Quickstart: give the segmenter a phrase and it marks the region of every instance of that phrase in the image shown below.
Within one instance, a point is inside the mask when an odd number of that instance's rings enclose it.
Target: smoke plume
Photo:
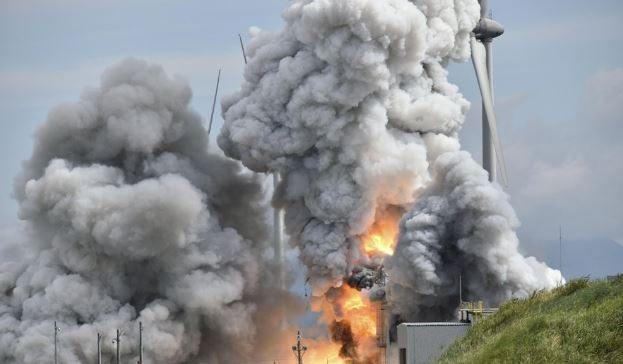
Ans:
[[[40,363],[53,357],[53,320],[59,325],[59,358],[61,363],[95,362],[97,333],[103,333],[103,362],[111,362],[115,348],[111,341],[117,328],[122,330],[121,351],[124,362],[136,362],[138,358],[138,321],[144,326],[145,361],[152,363],[234,363],[247,359],[258,330],[253,324],[260,313],[266,329],[272,328],[267,307],[270,297],[280,298],[280,293],[266,283],[275,281],[262,257],[266,255],[266,207],[261,177],[243,171],[237,163],[208,150],[208,141],[200,116],[189,107],[192,93],[185,81],[167,76],[161,67],[141,61],[128,59],[103,73],[100,87],[85,90],[80,101],[63,104],[51,111],[46,122],[36,131],[34,152],[15,181],[15,192],[26,231],[18,246],[3,245],[6,252],[0,260],[0,363]]]
[[[402,219],[400,237],[395,254],[388,262],[387,268],[390,275],[390,297],[395,310],[404,319],[448,320],[455,314],[451,309],[459,302],[459,277],[462,278],[463,300],[484,300],[495,306],[510,296],[524,296],[536,290],[553,287],[561,280],[560,272],[552,270],[532,257],[523,257],[518,251],[518,240],[514,230],[518,227],[518,221],[505,193],[497,186],[488,182],[487,173],[465,152],[449,152],[438,157],[432,167],[433,181],[420,195],[413,209]]]
[[[437,296],[450,289],[449,280],[476,264],[466,276],[467,290],[474,297],[496,302],[505,297],[552,286],[558,273],[517,253],[516,220],[504,193],[488,182],[482,169],[465,153],[461,152],[458,138],[469,104],[447,78],[447,63],[468,60],[470,34],[480,17],[477,0],[356,0],[342,1],[320,0],[297,0],[284,12],[285,28],[277,33],[252,29],[253,38],[248,48],[250,58],[240,90],[222,100],[225,122],[217,141],[225,153],[255,171],[277,171],[284,177],[273,199],[273,203],[286,209],[286,227],[308,270],[315,295],[321,295],[351,277],[351,283],[369,286],[371,281],[360,275],[382,264],[382,260],[362,253],[362,236],[389,210],[410,210],[402,225],[399,252],[390,262],[390,301],[396,312],[410,318],[426,318]],[[428,225],[412,223],[428,203],[437,218]],[[445,318],[458,304],[449,302],[450,292],[434,303]],[[455,162],[457,172],[442,173],[449,159]],[[435,201],[445,201],[446,206],[437,205]]]

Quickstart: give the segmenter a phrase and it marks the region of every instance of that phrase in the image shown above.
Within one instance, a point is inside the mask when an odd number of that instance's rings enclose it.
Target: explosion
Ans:
[[[368,232],[360,237],[361,248],[366,254],[367,267],[355,267],[348,283],[330,290],[327,294],[316,299],[318,303],[314,309],[322,313],[322,321],[329,327],[332,343],[338,343],[339,347],[333,346],[334,354],[344,359],[348,363],[379,363],[382,352],[378,346],[378,335],[385,335],[378,330],[382,330],[380,310],[385,300],[383,288],[385,276],[382,267],[383,260],[392,254],[398,238],[399,210],[391,209],[380,215]],[[380,288],[381,296],[374,290]]]
[[[366,362],[377,349],[374,344],[375,311],[373,303],[386,301],[392,312],[404,320],[436,320],[452,316],[457,306],[457,277],[470,269],[476,273],[465,276],[465,295],[494,305],[510,297],[534,290],[554,287],[561,273],[518,253],[517,222],[505,192],[482,176],[485,172],[460,146],[458,136],[470,104],[448,79],[447,65],[453,61],[466,61],[470,55],[469,39],[481,15],[477,0],[294,0],[284,12],[285,27],[276,33],[253,29],[244,81],[238,91],[222,99],[224,123],[217,141],[225,153],[256,172],[277,172],[283,177],[273,196],[273,205],[285,209],[285,228],[307,271],[314,298],[312,306],[327,327],[328,337],[341,342],[341,357],[354,362]],[[384,281],[383,265],[390,276],[386,287],[379,283]]]
[[[518,252],[517,219],[504,190],[487,180],[486,172],[460,146],[458,135],[470,104],[448,80],[448,62],[468,60],[470,35],[480,17],[477,0],[294,0],[283,14],[286,26],[276,33],[253,29],[244,81],[239,91],[222,99],[224,122],[217,143],[229,159],[209,148],[200,116],[190,108],[191,92],[185,81],[167,76],[161,67],[130,59],[106,71],[99,87],[86,90],[79,101],[56,107],[37,133],[33,153],[15,182],[15,193],[26,228],[23,258],[0,254],[0,363],[37,363],[52,354],[47,333],[57,319],[63,328],[61,362],[85,362],[94,357],[96,333],[108,335],[120,328],[129,333],[140,320],[152,345],[146,348],[146,361],[157,363],[252,363],[257,352],[266,353],[292,339],[288,318],[302,313],[302,303],[280,288],[267,246],[267,206],[260,173],[275,172],[283,176],[272,197],[272,205],[285,210],[285,230],[306,271],[312,291],[311,310],[319,313],[320,333],[307,341],[306,363],[376,364],[382,352],[377,337],[386,331],[378,312],[386,307],[403,320],[438,320],[453,315],[458,302],[456,277],[464,276],[464,294],[494,305],[510,297],[556,286],[561,273]],[[136,336],[124,338],[124,360],[136,362]],[[104,360],[110,361],[114,350],[109,344],[104,347]]]

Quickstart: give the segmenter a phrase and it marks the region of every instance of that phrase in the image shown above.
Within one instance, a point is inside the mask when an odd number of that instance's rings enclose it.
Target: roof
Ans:
[[[399,325],[412,326],[468,326],[472,325],[470,323],[456,322],[420,322],[416,323],[402,323]]]

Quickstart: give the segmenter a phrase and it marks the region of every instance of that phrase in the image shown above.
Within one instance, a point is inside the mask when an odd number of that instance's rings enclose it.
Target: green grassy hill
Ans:
[[[490,317],[477,323],[464,338],[456,342],[440,360],[441,363],[623,363],[623,278],[612,281],[590,281],[586,279],[574,280],[549,292],[539,292],[526,299],[513,299],[501,306],[498,312]]]

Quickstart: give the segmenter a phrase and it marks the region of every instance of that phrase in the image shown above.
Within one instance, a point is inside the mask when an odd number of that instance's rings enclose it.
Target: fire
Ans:
[[[391,239],[387,239],[382,236],[378,234],[372,234],[365,238],[364,239],[364,251],[369,254],[378,252],[382,253],[386,255],[393,255],[393,243]]]
[[[345,311],[349,312],[356,309],[364,308],[366,306],[363,302],[363,300],[360,295],[356,294],[353,294],[349,296],[351,297],[347,297],[343,303],[343,307]]]
[[[338,301],[342,308],[344,318],[350,322],[353,333],[357,338],[374,337],[376,336],[376,311],[373,305],[365,294],[345,285],[341,289],[342,299]]]
[[[387,256],[389,255],[393,255],[396,244],[399,231],[398,226],[398,221],[400,217],[398,213],[393,211],[386,211],[375,222],[366,234],[361,237],[363,245],[364,252],[369,256],[380,254]]]
[[[327,363],[343,364],[357,362],[376,363],[378,357],[381,352],[377,344],[377,327],[378,303],[372,302],[369,297],[367,291],[360,291],[345,284],[338,288],[335,288],[329,293],[312,301],[312,310],[322,312],[321,321],[326,324],[330,332],[330,341],[316,341],[311,345],[306,362],[314,364]],[[361,244],[359,249],[380,266],[385,257],[393,255],[399,231],[399,220],[402,212],[391,208],[376,214],[375,221],[366,233],[360,236]]]

